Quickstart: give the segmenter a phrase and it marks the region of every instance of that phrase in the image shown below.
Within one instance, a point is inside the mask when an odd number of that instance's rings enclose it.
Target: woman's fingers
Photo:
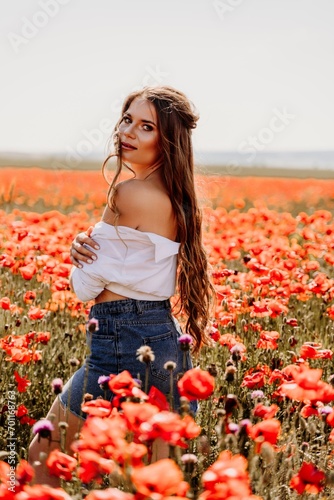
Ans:
[[[72,263],[77,267],[81,267],[80,262],[85,262],[89,264],[93,262],[93,261],[97,259],[97,255],[90,249],[92,248],[99,249],[99,245],[91,238],[85,233],[79,233],[75,238],[72,243],[70,252]]]
[[[90,226],[86,231],[87,236],[90,236],[93,230],[93,226]]]
[[[76,267],[81,268],[82,268],[82,264],[77,260],[75,259],[73,255],[73,251],[71,249],[71,253],[70,255],[72,264]]]

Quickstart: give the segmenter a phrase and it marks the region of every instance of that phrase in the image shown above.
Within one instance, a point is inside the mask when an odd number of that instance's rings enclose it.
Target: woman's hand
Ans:
[[[82,266],[81,261],[90,264],[97,259],[97,255],[89,249],[92,248],[99,249],[99,245],[92,239],[90,238],[93,228],[91,225],[86,232],[82,232],[77,235],[73,241],[71,247],[70,252],[71,260],[74,266],[81,268]]]

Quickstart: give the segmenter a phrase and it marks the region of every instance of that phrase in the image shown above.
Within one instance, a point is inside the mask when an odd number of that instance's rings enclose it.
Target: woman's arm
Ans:
[[[70,249],[70,253],[72,264],[77,267],[81,268],[82,266],[81,262],[85,262],[89,264],[96,260],[98,256],[90,249],[92,248],[99,249],[99,245],[90,237],[94,226],[90,226],[86,232],[82,232],[77,235],[73,241]]]

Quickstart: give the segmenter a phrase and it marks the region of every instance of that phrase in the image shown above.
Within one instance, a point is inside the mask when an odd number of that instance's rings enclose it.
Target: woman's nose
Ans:
[[[134,135],[134,128],[133,123],[129,123],[131,124],[127,124],[127,125],[124,129],[124,133],[126,136],[130,136],[133,137]]]

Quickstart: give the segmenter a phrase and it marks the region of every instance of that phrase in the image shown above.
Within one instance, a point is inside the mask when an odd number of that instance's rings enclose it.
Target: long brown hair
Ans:
[[[107,157],[102,166],[103,174],[109,158],[117,154],[117,166],[115,174],[108,191],[108,203],[117,215],[114,198],[116,184],[122,170],[123,162],[119,144],[118,129],[125,113],[135,98],[140,97],[146,99],[152,103],[156,109],[162,159],[162,176],[166,190],[170,198],[177,223],[177,240],[180,244],[178,263],[177,288],[180,299],[180,306],[187,319],[184,330],[194,338],[194,352],[198,351],[202,343],[208,344],[208,336],[206,332],[210,317],[210,306],[214,291],[210,278],[207,255],[202,244],[202,216],[198,204],[195,190],[193,150],[192,145],[192,131],[196,126],[198,117],[192,104],[183,93],[169,86],[159,86],[155,87],[146,87],[141,90],[133,92],[127,97],[123,105],[121,119],[117,122],[112,139],[114,144],[115,152]]]

